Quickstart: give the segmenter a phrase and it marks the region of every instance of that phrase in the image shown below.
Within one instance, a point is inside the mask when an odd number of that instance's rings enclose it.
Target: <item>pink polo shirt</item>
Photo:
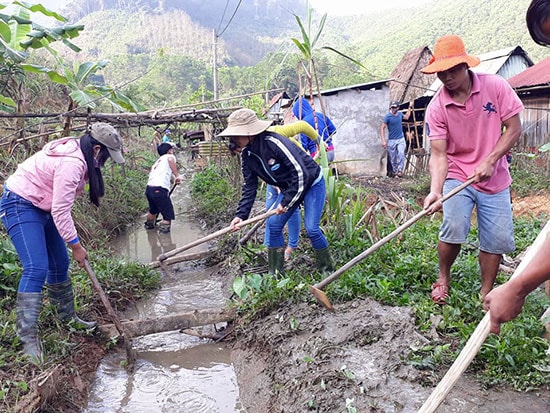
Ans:
[[[505,79],[497,75],[475,73],[471,72],[473,80],[471,95],[463,105],[452,100],[447,90],[443,87],[437,92],[427,108],[426,121],[426,131],[430,141],[443,139],[447,140],[448,178],[457,179],[463,182],[472,175],[475,169],[490,153],[494,148],[501,135],[502,127],[502,122],[519,113],[523,108],[522,102]],[[489,194],[496,193],[508,187],[512,181],[508,168],[508,164],[505,155],[495,165],[494,173],[490,178],[474,185],[476,189]]]

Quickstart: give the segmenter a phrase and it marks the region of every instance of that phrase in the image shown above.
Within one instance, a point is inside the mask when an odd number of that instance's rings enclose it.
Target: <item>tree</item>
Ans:
[[[4,70],[13,87],[6,87],[5,91],[12,95],[0,97],[0,109],[13,112],[16,107],[17,112],[21,112],[20,104],[16,104],[14,99],[24,79],[24,72],[43,73],[47,75],[51,81],[67,86],[70,90],[68,109],[69,113],[78,107],[83,106],[90,109],[95,108],[97,100],[104,99],[119,111],[136,111],[144,109],[117,89],[107,85],[94,83],[89,80],[107,65],[108,61],[103,60],[96,62],[75,63],[71,66],[67,64],[51,46],[53,42],[59,41],[78,53],[81,49],[68,40],[79,35],[80,31],[84,29],[83,25],[68,25],[51,28],[47,28],[31,21],[30,12],[38,12],[61,21],[67,20],[58,14],[47,9],[42,4],[34,4],[18,1],[12,1],[10,5],[0,3],[0,10],[9,6],[15,11],[10,15],[0,14],[0,51],[4,52],[0,58],[0,67]],[[51,55],[56,63],[56,69],[51,69],[41,65],[24,63],[29,57],[28,49],[43,49]],[[65,117],[64,134],[69,134],[71,123],[71,117]],[[15,87],[14,82],[20,86]]]

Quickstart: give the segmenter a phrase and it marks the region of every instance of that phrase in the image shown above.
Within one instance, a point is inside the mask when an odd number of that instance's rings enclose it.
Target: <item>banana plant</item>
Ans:
[[[56,51],[48,46],[44,46],[54,58],[56,63],[55,69],[29,64],[23,64],[25,70],[31,72],[44,73],[54,82],[67,86],[70,90],[69,97],[69,102],[67,110],[69,114],[79,107],[85,107],[89,109],[93,109],[97,107],[97,102],[102,100],[107,102],[116,110],[121,112],[130,111],[136,112],[144,109],[144,107],[134,101],[116,88],[106,85],[97,84],[91,81],[93,77],[109,63],[108,59],[95,62],[86,62],[80,63],[75,61],[72,66],[68,65],[59,55]],[[70,131],[71,121],[71,116],[65,118],[64,131],[67,135]]]
[[[322,15],[315,33],[313,33],[313,10],[310,6],[308,1],[306,1],[306,26],[302,21],[298,15],[294,15],[300,29],[302,39],[291,38],[292,42],[296,45],[305,61],[302,66],[305,70],[311,99],[311,104],[314,115],[315,129],[319,131],[313,97],[313,82],[315,82],[316,93],[320,103],[322,113],[326,115],[326,111],[323,102],[320,90],[319,82],[315,66],[315,52],[326,23],[327,14]],[[337,181],[329,167],[324,143],[320,142],[319,146],[320,152],[320,163],[325,179],[327,190],[327,197],[329,208],[329,213],[336,211],[340,195],[344,190],[344,184]],[[320,50],[327,50],[337,54],[353,62],[361,68],[366,69],[360,62],[329,46],[323,46],[318,48]]]
[[[31,13],[39,13],[63,23],[67,20],[64,17],[46,8],[40,4],[35,4],[22,1],[0,2],[0,74],[6,78],[0,93],[0,110],[9,112],[20,111],[16,103],[17,93],[24,78],[24,72],[29,68],[23,63],[30,57],[30,50],[43,48],[54,42],[60,41],[76,52],[81,50],[69,40],[79,35],[80,31],[84,29],[84,25],[64,25],[54,28],[47,28],[31,20]]]
[[[320,91],[318,78],[315,67],[315,62],[314,53],[325,26],[326,22],[327,14],[323,14],[319,22],[316,32],[313,35],[313,10],[310,6],[308,1],[306,1],[306,26],[302,21],[298,15],[294,15],[295,19],[299,26],[302,37],[303,39],[291,38],[291,40],[299,50],[305,61],[303,65],[306,72],[306,78],[308,82],[309,94],[312,98],[311,104],[314,112],[315,129],[318,130],[317,118],[313,100],[313,83],[315,80],[316,93],[320,102],[322,113],[326,113]],[[330,174],[326,153],[324,146],[321,141],[320,148],[320,162],[325,174],[326,179]],[[351,61],[360,67],[366,69],[360,62],[329,46],[321,46],[319,50],[327,50],[335,53]]]

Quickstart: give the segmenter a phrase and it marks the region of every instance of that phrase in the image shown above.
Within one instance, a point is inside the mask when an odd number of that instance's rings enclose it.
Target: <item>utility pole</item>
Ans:
[[[217,62],[217,38],[216,31],[214,28],[213,33],[213,87],[214,101],[218,100],[218,95]]]

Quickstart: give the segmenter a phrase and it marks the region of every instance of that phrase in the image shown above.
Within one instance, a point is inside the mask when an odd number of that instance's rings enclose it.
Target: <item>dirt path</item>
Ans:
[[[435,373],[430,370],[420,370],[407,363],[407,357],[412,347],[426,344],[427,339],[416,331],[412,310],[406,307],[388,307],[367,298],[336,306],[333,314],[313,304],[302,304],[286,307],[247,327],[245,335],[238,338],[232,355],[239,383],[241,401],[247,412],[331,412],[416,412],[428,397],[446,371],[448,366]],[[550,411],[550,389],[536,393],[520,393],[513,390],[501,389],[483,390],[475,379],[466,374],[458,382],[439,409],[439,413],[462,412],[515,412],[532,413]]]

